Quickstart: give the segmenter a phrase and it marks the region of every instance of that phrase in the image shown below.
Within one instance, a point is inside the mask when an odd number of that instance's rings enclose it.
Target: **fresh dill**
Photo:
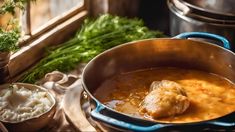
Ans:
[[[60,70],[58,71],[66,72],[75,68],[77,64],[83,62],[87,62],[100,53],[108,49],[121,44],[124,43],[136,40],[158,37],[164,37],[163,33],[156,31],[151,31],[146,27],[144,25],[143,21],[138,19],[130,19],[106,14],[101,16],[96,19],[86,19],[82,27],[81,28],[72,39],[62,44],[58,47],[51,49],[48,55],[44,58],[29,71],[21,78],[20,82],[35,83],[39,79],[41,79],[46,73],[51,72],[55,70]]]

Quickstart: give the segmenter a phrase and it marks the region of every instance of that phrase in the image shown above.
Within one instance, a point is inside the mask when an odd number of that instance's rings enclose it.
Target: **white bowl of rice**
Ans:
[[[42,87],[35,85],[23,83],[12,83],[14,84],[9,84],[1,85],[0,88],[0,121],[11,131],[19,131],[17,130],[26,131],[34,131],[39,130],[48,124],[51,119],[52,119],[55,112],[56,101],[52,94],[46,89]]]

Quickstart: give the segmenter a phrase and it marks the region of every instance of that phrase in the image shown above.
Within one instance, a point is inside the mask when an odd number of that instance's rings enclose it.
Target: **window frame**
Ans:
[[[46,23],[36,29],[37,30],[32,31],[31,26],[31,15],[30,10],[31,8],[30,3],[32,2],[28,1],[26,4],[25,13],[22,14],[22,20],[20,20],[25,22],[22,24],[24,28],[25,35],[20,38],[19,45],[21,47],[27,45],[27,43],[28,43],[39,36],[43,35],[43,34],[52,29],[58,25],[64,22],[68,19],[72,17],[82,11],[87,10],[88,12],[89,8],[89,0],[84,0],[83,4],[82,6],[78,5],[63,13],[51,19]]]
[[[35,63],[36,63],[45,55],[46,51],[46,47],[49,47],[53,45],[57,45],[62,43],[70,38],[77,30],[82,24],[84,20],[84,19],[88,17],[90,12],[89,10],[89,6],[90,0],[84,0],[84,2],[82,6],[76,6],[65,12],[60,15],[53,18],[43,25],[36,30],[35,31],[31,31],[30,15],[30,8],[29,3],[27,3],[25,12],[25,16],[21,18],[25,19],[26,25],[25,24],[26,30],[25,28],[26,35],[22,36],[19,42],[20,50],[12,54],[9,61],[8,68],[9,74],[7,78],[10,78],[10,82],[14,82],[18,80],[29,69],[32,68]],[[64,36],[62,37],[57,37],[59,36]]]

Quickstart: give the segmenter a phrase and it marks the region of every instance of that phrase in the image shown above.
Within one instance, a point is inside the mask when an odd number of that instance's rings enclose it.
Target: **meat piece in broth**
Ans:
[[[189,106],[190,103],[187,96],[185,91],[178,83],[171,81],[165,80],[161,80],[163,81],[153,81],[150,87],[150,92],[145,98],[140,105],[140,111],[149,115],[153,118],[158,118],[162,117],[173,116],[179,114],[181,114],[186,111],[186,110]]]

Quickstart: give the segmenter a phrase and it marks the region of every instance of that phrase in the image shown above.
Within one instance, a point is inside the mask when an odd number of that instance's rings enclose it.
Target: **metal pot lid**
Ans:
[[[215,18],[213,19],[231,20],[235,20],[235,0],[172,0],[173,3],[179,3],[179,2],[184,5],[188,7],[191,13],[192,12],[195,14],[201,15],[206,17]]]
[[[167,3],[169,9],[174,13],[191,18],[195,20],[201,21],[201,22],[213,24],[217,24],[225,26],[229,26],[234,27],[235,25],[235,20],[230,20],[218,19],[211,17],[201,15],[194,12],[192,12],[192,10],[187,6],[179,2],[176,2],[179,0],[168,0]]]

